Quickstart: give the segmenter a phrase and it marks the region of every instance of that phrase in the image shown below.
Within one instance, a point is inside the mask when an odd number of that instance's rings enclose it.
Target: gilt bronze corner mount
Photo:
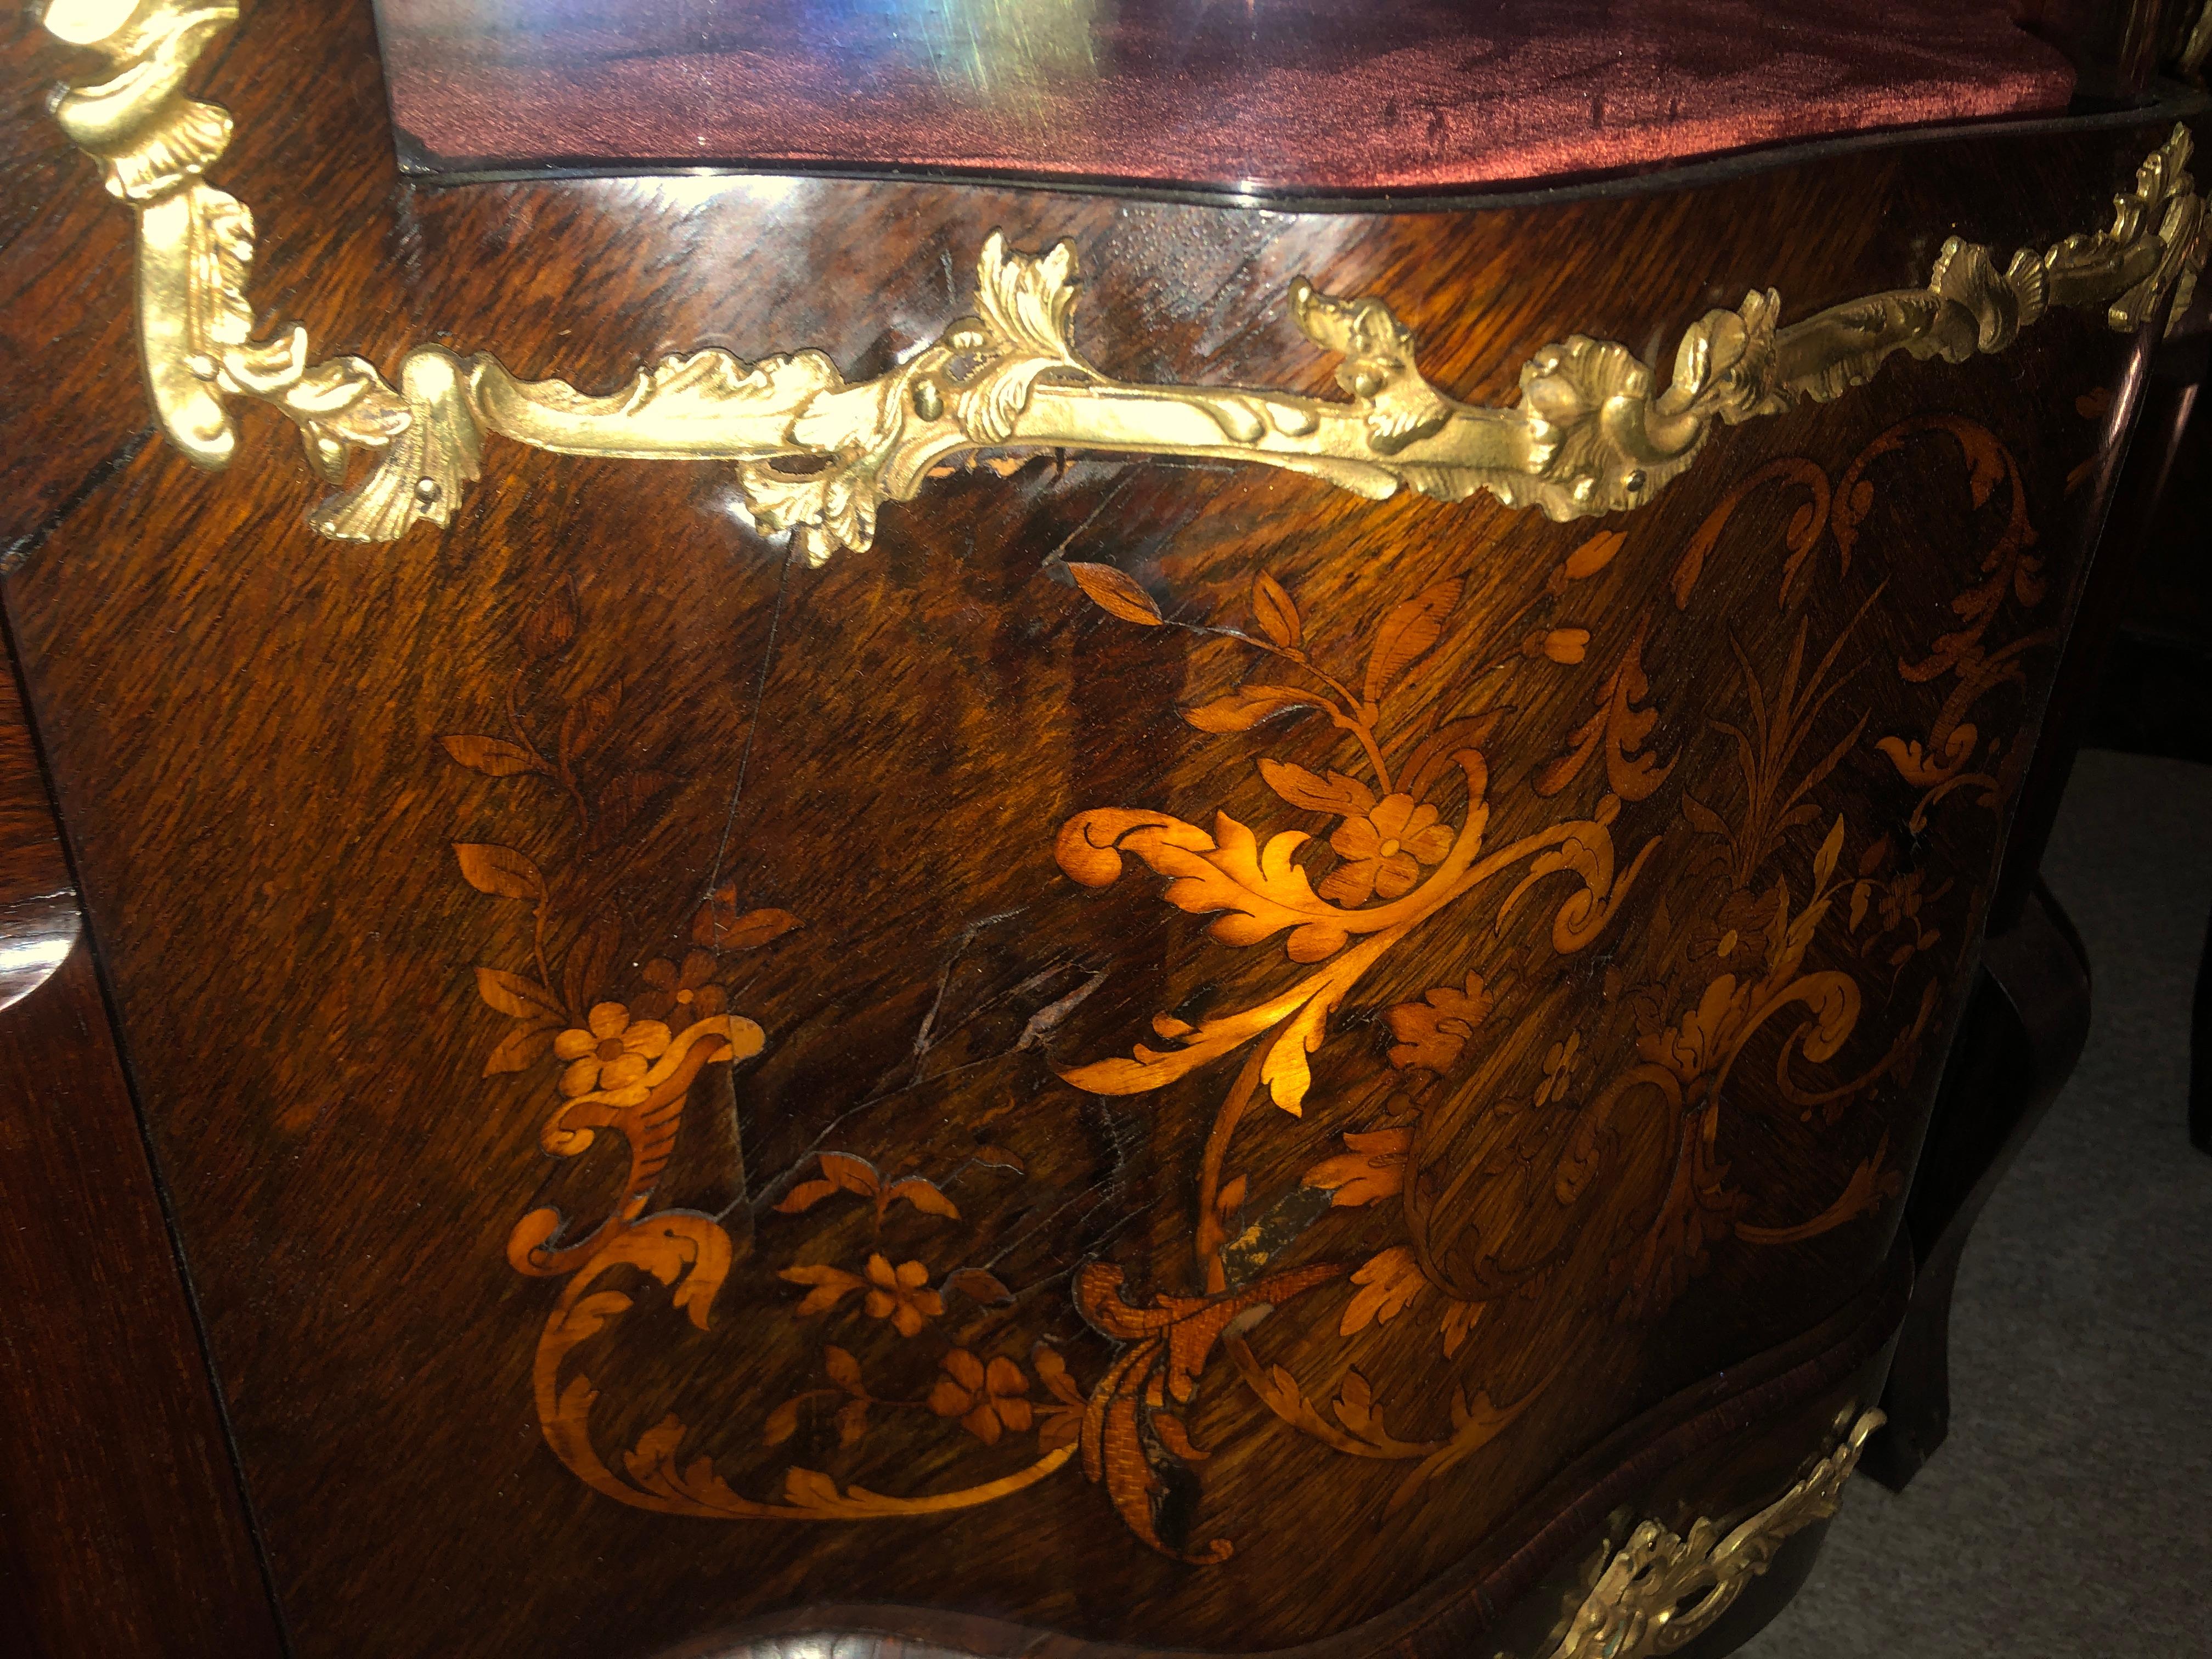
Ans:
[[[1923,287],[1870,295],[1784,326],[1778,293],[1754,292],[1686,330],[1667,382],[1623,345],[1572,334],[1522,365],[1520,401],[1508,409],[1466,404],[1432,386],[1417,368],[1414,337],[1379,297],[1332,298],[1300,278],[1288,301],[1307,337],[1338,357],[1339,400],[1257,389],[1119,382],[1097,370],[1071,342],[1076,258],[1065,242],[1042,256],[1011,251],[994,233],[981,250],[975,309],[888,374],[854,384],[819,350],[744,361],[719,348],[665,357],[611,396],[587,396],[562,380],[519,381],[492,356],[417,345],[401,360],[396,388],[362,357],[313,360],[301,326],[257,341],[246,285],[254,246],[251,211],[203,176],[229,144],[231,117],[182,90],[199,52],[239,15],[234,0],[52,0],[44,21],[56,37],[105,56],[110,73],[57,90],[54,117],[137,217],[137,319],[147,382],[164,431],[195,462],[220,469],[234,452],[234,398],[270,403],[298,425],[310,460],[337,489],[311,520],[323,535],[359,541],[393,541],[421,519],[443,526],[465,485],[477,477],[487,432],[558,453],[629,459],[727,460],[760,526],[793,532],[811,562],[870,545],[882,502],[912,500],[933,467],[975,449],[1074,449],[1253,462],[1308,474],[1377,500],[1407,488],[1451,502],[1482,491],[1563,520],[1640,507],[1692,461],[1716,420],[1734,424],[1863,384],[1893,352],[1955,362],[2003,349],[2053,306],[2102,306],[2113,329],[2140,328],[2169,293],[2184,305],[2203,260],[2203,204],[2187,167],[2191,140],[2182,126],[2142,162],[2109,228],[2018,252],[2002,270],[1984,246],[1951,238]],[[356,451],[370,459],[365,476],[348,483]]]
[[[1838,1513],[1844,1489],[1869,1438],[1886,1419],[1881,1411],[1869,1410],[1856,1415],[1847,1411],[1836,1425],[1840,1438],[1830,1451],[1781,1496],[1726,1533],[1711,1517],[1699,1517],[1685,1537],[1650,1519],[1638,1525],[1622,1546],[1603,1559],[1595,1583],[1545,1659],[1644,1659],[1675,1651],[1713,1626],[1755,1577],[1767,1571],[1782,1545],[1792,1535]]]

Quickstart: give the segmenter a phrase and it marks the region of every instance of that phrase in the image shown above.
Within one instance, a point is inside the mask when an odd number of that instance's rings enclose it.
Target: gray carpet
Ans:
[[[2192,983],[2212,895],[2212,768],[2093,750],[2081,756],[2045,872],[2085,938],[2096,980],[2094,1025],[2081,1066],[1986,1210],[1965,1256],[1954,1309],[1952,1419],[1948,1443],[1901,1498],[1855,1480],[1809,1587],[1744,1653],[1753,1659],[2055,1659],[2212,1656],[2212,1160],[2186,1141],[2187,1025]]]

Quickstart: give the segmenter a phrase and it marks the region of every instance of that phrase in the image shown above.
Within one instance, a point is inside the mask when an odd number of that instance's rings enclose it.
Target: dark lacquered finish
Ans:
[[[1290,474],[1070,455],[976,465],[884,510],[875,547],[812,570],[750,526],[714,467],[574,460],[497,442],[451,527],[378,548],[317,540],[292,434],[252,414],[232,470],[210,477],[142,435],[125,221],[21,98],[9,110],[9,352],[25,363],[0,495],[6,612],[293,1650],[634,1656],[844,1629],[996,1652],[1537,1650],[1565,1591],[1627,1516],[1741,1516],[1786,1487],[1875,1389],[1908,1296],[1903,1199],[2112,475],[2138,343],[2083,314],[2055,314],[2002,358],[1896,366],[1844,399],[1729,430],[1649,509],[1583,525],[1410,495],[1376,504]],[[1705,185],[1481,214],[1272,216],[1007,188],[794,179],[537,182],[428,191],[395,182],[363,12],[269,4],[202,79],[241,131],[217,176],[255,210],[261,303],[384,365],[431,337],[600,390],[671,348],[821,349],[857,379],[957,316],[982,238],[1079,249],[1084,342],[1127,377],[1327,389],[1281,299],[1293,275],[1391,300],[1440,385],[1502,404],[1523,360],[1573,330],[1659,356],[1687,320],[1775,285],[1791,313],[1918,281],[1953,229],[2005,250],[2096,222],[2164,122],[1831,156]],[[1304,832],[1312,878],[1354,908],[1406,893],[1480,798],[1486,851],[1574,826],[1392,951],[1332,1012],[1298,1115],[1243,1085],[1250,1044],[1156,1093],[1111,1094],[1085,1069],[1280,991],[1333,958],[1218,934],[1170,901],[1112,811]],[[1483,757],[1336,811],[1297,803],[1370,761],[1326,720],[1222,709],[1294,651],[1367,690],[1400,781],[1425,719]],[[630,1026],[757,1022],[759,1053],[707,1054],[617,1141],[541,1146],[568,1067],[622,1065]],[[177,1291],[141,1160],[78,1224],[88,1254]],[[1060,1455],[1037,1479],[939,1514],[796,1520],[811,1469],[858,1509],[1009,1481]],[[126,1427],[121,1444],[218,1463],[222,1437],[208,1421]],[[219,1524],[202,1568],[211,1607],[251,1599],[250,1559]],[[629,1194],[642,1222],[604,1274],[567,1252]],[[1929,795],[1960,708],[1986,784]],[[1743,1030],[1751,986],[1778,997],[1721,1089],[1711,1058]],[[110,1436],[125,1413],[90,1394],[55,1435]],[[62,1176],[18,1158],[0,1166],[19,1208]],[[167,1652],[211,1651],[207,1623],[180,1613]],[[11,88],[53,61],[11,42]],[[269,65],[313,64],[316,98]]]

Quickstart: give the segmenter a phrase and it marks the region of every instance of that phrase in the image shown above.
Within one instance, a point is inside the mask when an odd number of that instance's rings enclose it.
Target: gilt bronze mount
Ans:
[[[1843,1491],[1869,1438],[1886,1419],[1878,1409],[1846,1413],[1836,1425],[1841,1438],[1814,1467],[1779,1497],[1727,1532],[1711,1517],[1699,1517],[1685,1537],[1652,1520],[1643,1521],[1610,1558],[1603,1558],[1595,1583],[1544,1659],[1640,1659],[1674,1652],[1713,1626],[1755,1577],[1766,1571],[1784,1542],[1803,1528],[1838,1513]]]
[[[1416,365],[1415,338],[1379,297],[1334,298],[1298,278],[1288,300],[1307,337],[1337,356],[1341,401],[1245,388],[1128,384],[1101,374],[1071,342],[1076,256],[1065,242],[1041,256],[1010,251],[994,232],[978,260],[975,309],[890,373],[855,384],[815,349],[746,362],[719,348],[663,358],[611,396],[587,396],[562,380],[519,381],[491,356],[418,345],[402,360],[396,389],[362,357],[313,360],[302,326],[257,341],[246,285],[254,244],[251,210],[203,177],[230,142],[230,115],[182,91],[198,53],[239,15],[233,0],[54,0],[44,20],[55,36],[106,56],[110,75],[57,90],[54,117],[137,217],[139,336],[149,388],[166,434],[198,464],[220,469],[236,445],[228,398],[270,403],[297,423],[311,463],[338,489],[312,516],[325,536],[390,542],[421,519],[443,526],[464,486],[477,477],[487,432],[561,453],[629,459],[726,459],[760,527],[793,532],[810,562],[871,545],[881,502],[913,500],[931,469],[966,451],[1074,449],[1255,462],[1308,474],[1377,500],[1407,488],[1449,502],[1483,491],[1561,521],[1641,507],[1692,461],[1711,428],[1841,396],[1896,352],[1954,362],[2002,349],[2053,306],[2103,306],[2113,329],[2139,328],[2170,292],[2184,305],[2203,261],[2203,204],[2186,167],[2191,140],[2181,126],[2142,164],[2109,228],[2016,253],[2002,272],[1985,247],[1950,238],[1923,287],[1872,295],[1783,326],[1777,291],[1754,292],[1686,330],[1667,384],[1624,345],[1572,334],[1522,365],[1518,404],[1501,409],[1462,404],[1428,383]],[[356,451],[374,458],[365,477],[346,483]]]

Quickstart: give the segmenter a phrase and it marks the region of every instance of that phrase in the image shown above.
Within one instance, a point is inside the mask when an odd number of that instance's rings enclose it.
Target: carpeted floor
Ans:
[[[2212,1655],[2212,1158],[2192,1150],[2185,1132],[2188,1008],[2212,894],[2212,768],[2094,750],[2081,756],[2045,872],[2088,945],[2095,981],[2094,1022],[2081,1065],[1984,1213],[1965,1256],[1954,1311],[1952,1422],[1947,1443],[1901,1498],[1855,1480],[1811,1583],[1782,1617],[1744,1650],[1750,1659],[2142,1659]]]

